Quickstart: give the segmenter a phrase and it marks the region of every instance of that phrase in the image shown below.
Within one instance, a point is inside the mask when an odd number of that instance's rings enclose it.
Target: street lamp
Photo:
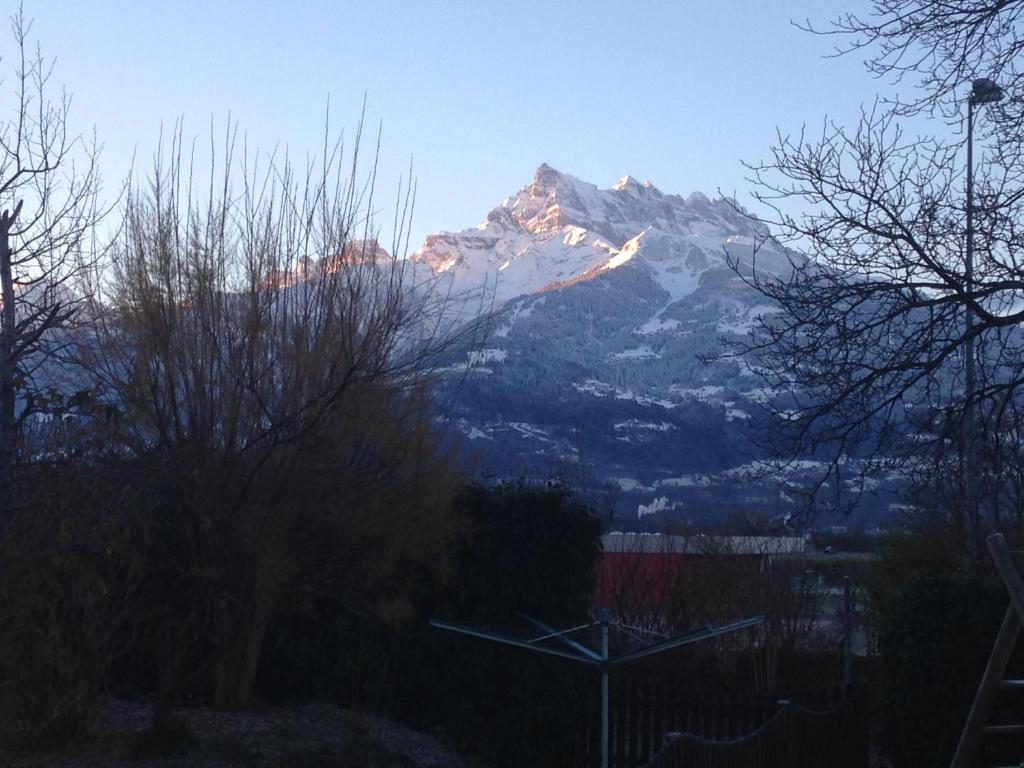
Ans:
[[[973,336],[974,314],[970,303],[973,299],[974,262],[973,187],[973,122],[975,105],[991,104],[1000,101],[1004,95],[1003,89],[990,78],[978,78],[973,81],[968,101],[967,136],[966,245],[965,272],[965,292],[967,300],[965,312],[965,400],[963,426],[963,439],[966,501],[970,514],[968,540],[972,545],[972,552],[976,556],[980,530],[979,507],[977,495],[977,479],[978,467],[975,436],[975,406],[973,402],[976,390],[975,349]]]

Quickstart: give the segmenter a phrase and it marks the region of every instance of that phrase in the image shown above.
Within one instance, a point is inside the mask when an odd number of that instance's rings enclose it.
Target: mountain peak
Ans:
[[[612,188],[618,191],[636,191],[653,189],[653,184],[649,181],[640,181],[629,175],[627,175],[620,178]]]
[[[462,285],[493,285],[497,307],[511,298],[590,280],[628,263],[632,270],[648,270],[672,297],[697,288],[700,273],[710,267],[723,266],[722,250],[746,248],[766,237],[768,231],[724,200],[712,200],[699,192],[684,196],[659,192],[651,183],[626,175],[611,187],[602,189],[542,163],[536,170],[531,181],[490,211],[479,226],[459,233],[439,233],[429,236],[422,249],[411,258],[429,264],[436,273],[448,272]]]
[[[742,212],[722,200],[709,197],[698,191],[687,196],[665,195],[650,182],[628,175],[623,176],[611,187],[603,189],[558,170],[543,162],[535,171],[532,181],[491,212],[482,226],[508,226],[534,233],[557,233],[568,227],[586,230],[618,248],[644,228],[656,222],[658,228],[675,235],[742,236],[752,237],[758,235],[757,228]]]
[[[564,180],[564,175],[546,163],[542,163],[535,172],[531,183],[528,188],[534,196],[544,197],[556,190],[560,182]]]

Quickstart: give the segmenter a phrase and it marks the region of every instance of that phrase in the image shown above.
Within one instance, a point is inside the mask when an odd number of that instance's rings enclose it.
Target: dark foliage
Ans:
[[[879,649],[881,659],[880,702],[881,750],[899,767],[941,768],[949,765],[1008,601],[1004,588],[994,580],[955,575],[923,577],[894,592],[878,603]]]
[[[90,723],[109,682],[110,659],[121,650],[140,607],[143,565],[135,548],[144,534],[132,492],[120,487],[93,464],[82,460],[54,462],[19,468],[9,489],[9,505],[0,528],[0,711],[0,753],[13,748],[9,738],[23,744],[38,740],[50,744],[79,736]]]
[[[593,671],[563,660],[432,630],[421,645],[413,642],[402,651],[395,679],[395,713],[426,726],[443,727],[465,748],[487,755],[497,766],[554,766],[580,762],[576,752],[585,741],[584,733],[597,690],[597,678]],[[440,603],[451,618],[468,622],[504,622],[512,620],[521,611],[563,627],[588,616],[593,593],[595,565],[600,551],[601,521],[562,487],[545,487],[517,483],[490,488],[471,485],[454,503],[465,532],[455,554],[454,579]]]
[[[578,502],[562,486],[542,487],[518,483],[495,487],[471,486],[455,501],[455,516],[465,528],[466,535],[455,557],[455,586],[445,600],[447,612],[461,620],[511,619],[518,612],[527,612],[551,622],[571,621],[587,616],[594,587],[594,570],[599,552],[602,523],[590,508]]]
[[[497,766],[559,766],[572,763],[585,738],[598,681],[594,672],[565,661],[446,633],[428,626],[425,621],[435,609],[462,622],[513,620],[515,611],[527,611],[557,623],[576,621],[589,611],[602,526],[593,513],[562,488],[517,484],[492,488],[471,485],[453,502],[461,533],[453,544],[451,579],[417,602],[418,620],[399,626],[325,602],[305,617],[282,617],[271,625],[257,678],[257,692],[274,702],[322,698],[398,718],[422,729],[440,731],[466,751],[484,755]]]

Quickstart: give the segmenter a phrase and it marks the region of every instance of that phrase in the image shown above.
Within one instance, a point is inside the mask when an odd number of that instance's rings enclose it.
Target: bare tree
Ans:
[[[0,124],[0,310],[0,511],[10,499],[8,487],[23,424],[53,400],[52,383],[40,371],[60,350],[64,342],[62,333],[73,326],[82,304],[77,282],[83,265],[83,248],[102,212],[96,205],[100,182],[97,169],[98,144],[70,131],[68,120],[71,98],[62,92],[51,101],[52,62],[30,48],[30,27],[20,10],[11,18],[15,57],[10,117]]]
[[[828,461],[819,483],[837,490],[896,469],[928,485],[956,476],[956,501],[947,508],[958,539],[968,549],[995,515],[963,500],[977,495],[961,485],[964,439],[981,444],[983,487],[990,498],[1001,497],[1001,523],[1020,522],[1024,508],[1006,471],[1006,421],[1017,411],[1024,377],[1022,214],[1024,167],[1011,139],[1019,134],[1016,102],[1020,3],[928,3],[915,0],[879,0],[867,21],[847,14],[825,32],[843,36],[839,51],[869,52],[868,70],[897,79],[919,74],[918,90],[902,100],[878,101],[850,128],[826,120],[820,132],[780,135],[768,160],[748,165],[766,224],[807,252],[808,259],[794,259],[792,272],[779,280],[748,274],[744,278],[781,306],[783,312],[765,318],[743,352],[755,354],[775,395],[773,435],[780,438],[783,460],[812,453]],[[992,151],[975,167],[973,258],[967,259],[966,155],[962,140],[908,135],[902,122],[906,115],[936,111],[955,124],[963,119],[974,75],[996,76],[1011,92],[1007,108],[995,104],[976,113]],[[966,383],[964,354],[969,344],[978,351],[978,383]]]
[[[865,65],[871,74],[885,81],[912,84],[913,91],[893,98],[891,102],[903,116],[920,112],[937,113],[956,123],[962,119],[963,86],[979,76],[994,78],[1002,86],[1016,91],[1022,86],[1021,57],[1024,51],[1024,3],[1014,0],[989,3],[976,0],[954,0],[938,3],[927,0],[873,0],[867,13],[844,13],[825,26],[806,22],[800,26],[806,30],[837,38],[836,55],[856,54],[866,56]]]
[[[449,499],[460,482],[455,460],[440,446],[429,395],[431,370],[442,353],[464,336],[448,326],[441,297],[413,263],[394,256],[403,251],[412,199],[408,191],[397,198],[391,254],[379,245],[374,206],[375,160],[362,177],[357,133],[348,168],[344,144],[325,136],[322,156],[297,169],[287,158],[249,156],[229,128],[222,148],[211,145],[211,169],[201,183],[179,129],[158,157],[146,187],[129,190],[124,229],[111,250],[112,263],[92,308],[97,337],[82,348],[83,363],[94,378],[101,411],[110,408],[109,441],[159,528],[155,586],[163,695],[168,702],[197,676],[208,681],[218,708],[244,707],[249,698],[265,633],[274,613],[320,599],[336,600],[350,610],[402,614],[411,583],[441,566]],[[196,648],[212,648],[203,665],[192,664]]]
[[[895,85],[911,85],[910,89],[886,98],[885,104],[901,117],[924,115],[939,118],[955,128],[963,125],[966,91],[973,80],[982,77],[994,80],[1009,97],[988,108],[995,118],[981,127],[1003,164],[1019,180],[1024,161],[1024,112],[1022,58],[1024,51],[1024,4],[1018,0],[1002,0],[993,4],[974,0],[953,0],[939,3],[922,0],[875,0],[865,14],[845,13],[824,26],[806,22],[800,26],[808,31],[836,38],[835,55],[863,55],[866,69],[877,78]]]

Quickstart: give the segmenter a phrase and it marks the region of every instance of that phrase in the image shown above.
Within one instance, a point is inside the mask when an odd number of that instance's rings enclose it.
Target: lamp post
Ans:
[[[967,533],[972,555],[978,557],[979,528],[980,524],[978,496],[978,467],[975,434],[976,428],[974,399],[976,388],[976,367],[974,339],[972,333],[974,322],[974,314],[970,303],[973,299],[974,278],[973,167],[973,122],[975,106],[999,102],[1004,96],[1004,90],[989,78],[974,79],[968,101],[967,138],[966,241],[965,276],[965,292],[967,300],[965,308],[965,377],[963,437],[965,494],[970,517],[968,524],[971,528]]]

